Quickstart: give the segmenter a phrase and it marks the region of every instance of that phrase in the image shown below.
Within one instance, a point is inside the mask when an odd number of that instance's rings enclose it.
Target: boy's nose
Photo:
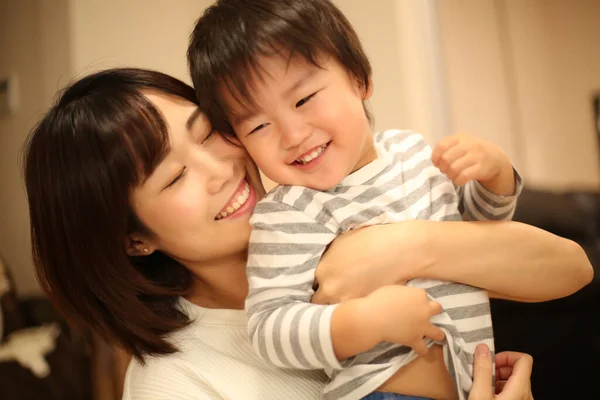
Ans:
[[[300,123],[288,124],[281,127],[281,140],[280,142],[283,149],[288,150],[295,148],[301,145],[310,135],[310,127],[306,123],[298,122]]]

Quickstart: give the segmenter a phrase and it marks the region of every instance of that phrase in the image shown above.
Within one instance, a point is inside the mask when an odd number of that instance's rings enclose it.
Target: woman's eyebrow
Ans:
[[[199,107],[197,107],[191,114],[188,119],[186,123],[186,128],[189,132],[197,119],[202,113]]]

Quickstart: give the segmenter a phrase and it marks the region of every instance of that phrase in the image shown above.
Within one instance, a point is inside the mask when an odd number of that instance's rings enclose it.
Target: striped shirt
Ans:
[[[310,303],[316,267],[327,246],[340,234],[359,227],[417,219],[426,220],[507,220],[512,217],[522,184],[519,176],[515,173],[517,190],[515,196],[498,196],[488,191],[475,181],[458,188],[432,164],[430,148],[421,135],[412,132],[392,130],[376,135],[375,144],[379,155],[376,160],[348,176],[336,187],[325,192],[296,186],[278,186],[259,202],[251,219],[252,229],[247,267],[250,289],[246,304],[250,340],[257,353],[268,362],[281,367],[307,369],[324,368],[332,378],[324,390],[324,399],[359,399],[372,392],[384,383],[400,368],[416,358],[416,354],[408,347],[390,343],[382,343],[370,350],[342,362],[335,358],[330,332],[331,317],[336,305],[316,305]],[[426,289],[430,297],[442,304],[443,312],[431,320],[447,334],[444,344],[446,364],[459,389],[459,398],[466,398],[472,384],[472,367],[474,348],[483,341],[493,350],[493,334],[487,293],[477,288],[460,284],[429,280],[415,279],[407,285]]]

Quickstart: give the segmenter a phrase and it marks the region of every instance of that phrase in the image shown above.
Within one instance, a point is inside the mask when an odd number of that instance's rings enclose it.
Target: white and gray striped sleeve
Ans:
[[[328,228],[305,213],[287,204],[263,200],[258,204],[251,221],[253,227],[250,240],[247,269],[249,292],[246,302],[246,310],[248,317],[248,332],[253,347],[264,360],[279,367],[306,369],[329,368],[339,369],[341,366],[334,354],[331,336],[331,320],[335,305],[326,306],[311,304],[312,289],[317,265],[328,244],[335,238],[335,234]]]
[[[515,194],[505,196],[496,194],[488,190],[480,183],[476,181],[472,181],[463,186],[457,187],[457,191],[460,201],[460,210],[464,221],[508,220],[511,220],[515,212],[518,198],[523,188],[523,184],[521,176],[514,169],[515,181]]]

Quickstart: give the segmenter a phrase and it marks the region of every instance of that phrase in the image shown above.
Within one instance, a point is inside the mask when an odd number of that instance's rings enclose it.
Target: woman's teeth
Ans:
[[[326,147],[327,147],[327,143],[317,148],[310,153],[301,157],[301,158],[297,159],[296,162],[303,165],[308,163],[316,158],[321,154],[322,154]]]
[[[233,198],[224,210],[220,214],[215,217],[216,221],[221,219],[229,216],[239,209],[243,205],[245,204],[249,197],[250,191],[249,183],[245,182],[243,191],[237,198]]]

